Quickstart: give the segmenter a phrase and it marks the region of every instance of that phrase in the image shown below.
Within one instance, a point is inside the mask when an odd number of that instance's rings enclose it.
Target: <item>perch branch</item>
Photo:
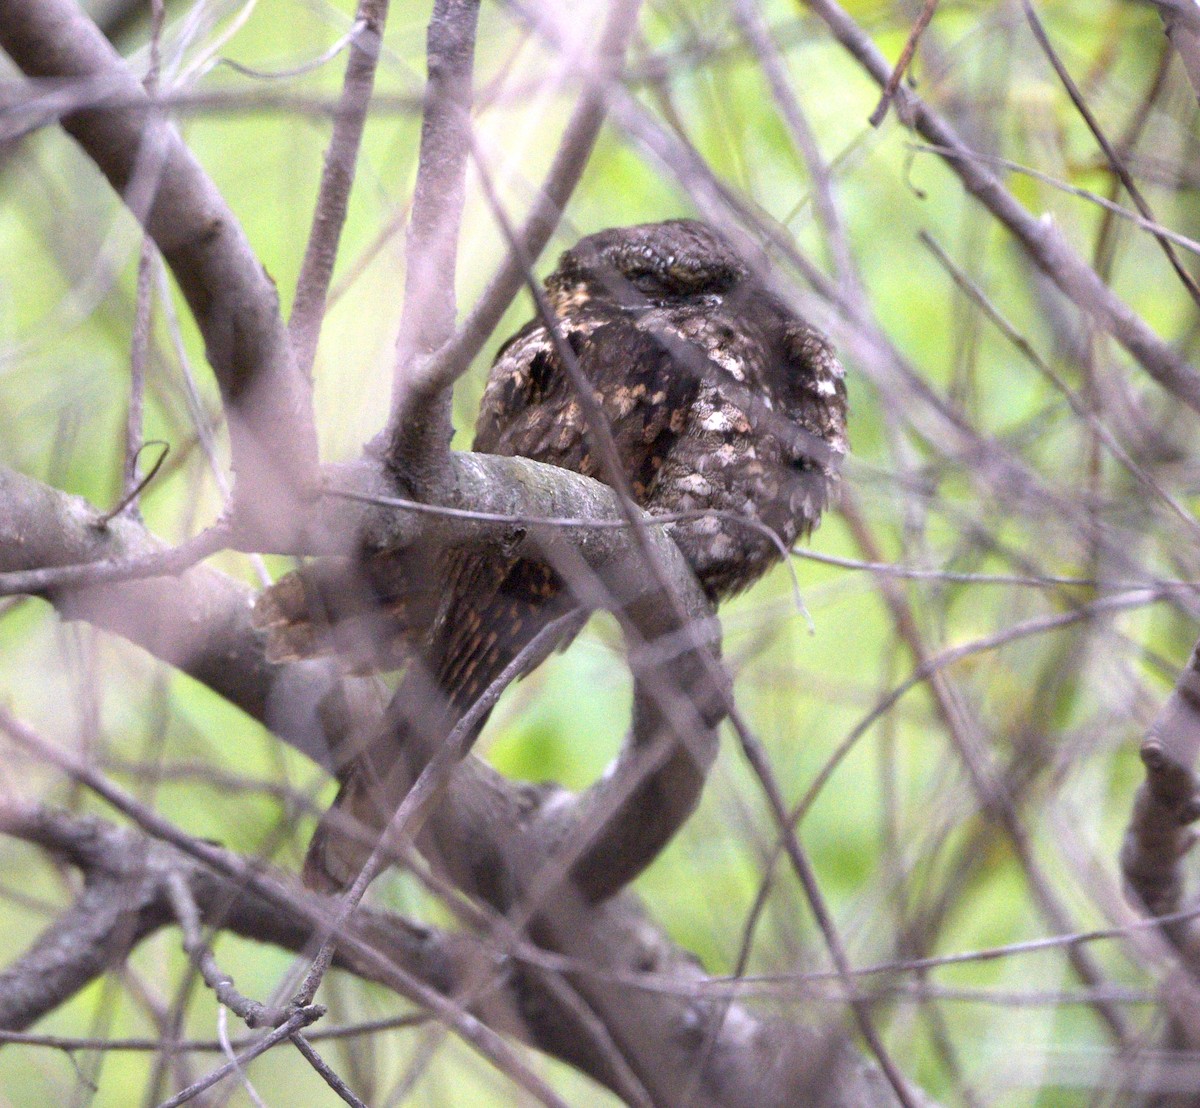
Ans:
[[[860,1059],[851,1063],[843,1030],[825,1033],[789,1022],[762,1021],[741,1009],[726,1014],[726,1001],[654,996],[609,978],[609,971],[682,973],[684,981],[700,979],[692,959],[656,933],[630,897],[620,895],[598,906],[564,895],[551,911],[542,910],[531,933],[542,948],[594,970],[571,975],[572,986],[612,1037],[639,1081],[659,1100],[674,1102],[698,1082],[697,1105],[789,1104],[821,1073],[821,1084],[873,1089],[868,1103],[888,1103],[877,1073]],[[248,592],[212,571],[196,568],[179,579],[132,583],[78,596],[67,593],[51,597],[63,609],[130,637],[206,682],[259,719],[268,720],[273,684],[288,674],[288,702],[314,708],[330,696],[332,678],[321,666],[267,667],[249,624]],[[545,830],[572,800],[557,790],[529,794],[469,756],[448,785],[446,804],[437,808],[434,842],[455,875],[474,875],[465,886],[496,906],[505,904],[506,891],[528,887],[561,846]],[[77,499],[0,472],[0,567],[39,564],[59,548],[58,558],[111,557],[120,541],[134,547],[153,542],[134,522],[119,520],[101,537],[88,526],[93,514]],[[614,519],[619,512],[610,489],[572,474],[532,465],[509,470],[514,460],[454,455],[472,492],[491,509]],[[550,971],[523,965],[517,988],[537,1040],[612,1086],[621,1084],[601,1051],[578,1053],[589,1038],[539,975]],[[627,531],[615,529],[571,533],[571,549],[600,566],[630,546]],[[338,958],[380,976],[381,966],[342,937]],[[273,911],[272,924],[304,927],[305,942],[318,924],[305,925],[303,913]],[[438,518],[400,511],[401,530],[412,534],[415,519]],[[175,634],[147,620],[151,611],[160,612]],[[194,642],[181,645],[176,629],[192,628]],[[485,872],[495,878],[484,890],[474,883]],[[826,1049],[831,1059],[837,1070],[823,1068]],[[450,521],[444,526],[465,528],[469,521]],[[625,546],[612,540],[625,534]]]

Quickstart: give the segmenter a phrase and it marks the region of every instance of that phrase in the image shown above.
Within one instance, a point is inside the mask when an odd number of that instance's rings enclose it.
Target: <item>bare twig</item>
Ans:
[[[286,1009],[272,1008],[242,995],[236,988],[231,977],[219,968],[208,944],[202,934],[200,913],[189,885],[180,872],[171,872],[166,877],[166,895],[183,934],[184,949],[199,971],[204,981],[212,990],[220,1004],[234,1012],[251,1028],[283,1026],[301,1008],[308,1007],[311,1001]]]
[[[23,594],[41,594],[55,590],[87,588],[182,573],[228,545],[229,530],[220,524],[206,530],[174,548],[146,554],[133,559],[90,562],[0,573],[0,596]],[[94,526],[101,530],[112,522],[110,517],[100,517]]]
[[[289,1038],[303,1056],[330,1087],[343,1101],[355,1108],[367,1108],[363,1101],[358,1098],[312,1046],[302,1033],[296,1031]]]
[[[287,327],[299,371],[311,376],[329,286],[354,179],[356,161],[372,93],[389,0],[360,0],[350,42],[350,51],[341,96],[323,168],[310,234]]]
[[[880,126],[910,63],[922,34],[932,20],[937,8],[938,0],[925,0],[895,65],[884,87],[880,101],[867,120],[873,128]]]
[[[130,359],[130,383],[125,432],[125,464],[122,496],[117,510],[131,509],[137,514],[137,498],[144,484],[138,473],[138,461],[144,447],[143,434],[145,387],[151,327],[153,246],[148,235],[144,235],[138,261],[136,304]]]
[[[1111,334],[1156,382],[1190,407],[1200,412],[1200,375],[1102,282],[1095,272],[1075,253],[1051,220],[1038,219],[1028,212],[995,176],[979,165],[951,125],[914,94],[900,86],[895,97],[904,117],[927,141],[950,152],[942,156],[967,189],[1011,232],[1036,264],[1072,302],[1089,315],[1101,329]],[[873,42],[835,0],[802,0],[827,25],[836,38],[880,86],[885,86],[892,70]]]
[[[157,1108],[176,1108],[192,1100],[228,1076],[240,1071],[248,1062],[290,1038],[292,1034],[319,1018],[324,1009],[318,1008],[298,1011],[291,1016],[288,1021],[268,1034],[221,1067],[160,1104]]]

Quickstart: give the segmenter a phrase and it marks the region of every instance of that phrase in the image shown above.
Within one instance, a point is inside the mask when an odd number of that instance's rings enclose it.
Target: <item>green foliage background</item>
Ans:
[[[935,156],[918,150],[893,111],[879,131],[865,123],[879,92],[803,7],[773,1],[764,8],[832,174],[856,263],[880,328],[927,382],[987,438],[1026,462],[1059,495],[1080,504],[1146,579],[1200,576],[1189,529],[1133,483],[1061,397],[971,306],[916,236],[922,229],[940,241],[1069,384],[1089,395],[1119,438],[1190,511],[1196,491],[1193,422],[1111,343],[1087,331]],[[117,499],[139,232],[90,163],[51,126],[8,147],[0,173],[0,462],[105,506]],[[1034,856],[1080,931],[1120,918],[1115,858],[1139,771],[1135,744],[1196,635],[1186,614],[1159,604],[966,657],[947,678],[986,760],[1008,776]],[[801,830],[855,963],[980,949],[1052,934],[1009,841],[972,791],[926,685],[917,686],[868,731],[827,781]],[[153,785],[128,763],[233,771],[253,782],[282,781],[324,804],[332,790],[317,769],[211,694],[125,645],[29,601],[0,607],[0,696],[49,738],[92,755],[186,830],[295,870],[313,820],[263,789],[233,790],[185,773]],[[988,486],[972,457],[952,456],[856,356],[835,313],[826,320],[846,360],[853,413],[847,488],[886,559],[933,569],[1128,579],[1090,538],[1036,497]],[[871,574],[796,560],[811,632],[783,568],[723,611],[727,651],[744,711],[767,748],[789,801],[798,801],[851,729],[914,668]],[[963,990],[930,1006],[902,993],[877,1007],[896,1058],[938,1099],[1013,1105],[1085,1105],[1112,1076],[1112,1043],[1059,949],[899,976],[891,984]],[[352,458],[386,415],[404,269],[402,221],[414,174],[419,116],[395,103],[421,95],[428,4],[394,6],[370,122],[315,373],[324,458]],[[668,62],[666,90],[642,83],[637,95],[658,112],[668,104],[714,171],[823,266],[828,254],[811,206],[811,182],[725,3],[648,2],[631,65]],[[920,92],[986,149],[1103,194],[1111,177],[1012,3],[944,2],[914,66]],[[775,839],[760,793],[729,735],[698,815],[636,886],[659,922],[715,974],[731,972]],[[303,254],[329,119],[263,105],[214,110],[193,104],[178,110],[179,127],[236,212],[288,305]],[[506,774],[582,787],[604,769],[626,725],[628,682],[614,625],[598,618],[577,644],[505,696],[480,748]],[[483,6],[476,85],[494,100],[478,113],[481,139],[517,213],[548,165],[576,89],[541,90],[554,61],[501,5]],[[169,540],[188,535],[219,511],[220,492],[194,444],[168,317],[179,315],[181,341],[210,414],[218,404],[195,329],[175,294],[157,305],[146,435],[173,444],[168,468],[143,498],[147,525]],[[1109,134],[1122,134],[1149,89],[1166,43],[1148,4],[1046,0],[1037,8]],[[170,59],[188,18],[215,17],[182,53],[183,66],[211,54],[270,71],[312,58],[348,27],[351,7],[314,0],[260,0],[227,42],[215,39],[245,8],[168,4]],[[620,131],[607,129],[542,269],[579,235],[607,226],[693,212],[689,194]],[[1095,590],[900,580],[930,653],[1087,602]],[[0,1052],[0,1104],[140,1104],[154,1054],[77,1054],[11,1047]],[[173,930],[139,948],[126,974],[88,989],[39,1028],[68,1035],[155,1036],[148,1010],[172,1004],[186,965]],[[1139,145],[1158,219],[1184,234],[1196,234],[1194,98],[1174,67]],[[1112,287],[1159,332],[1194,351],[1195,311],[1150,238],[1124,223],[1115,231]],[[14,959],[71,893],[72,877],[30,849],[0,841],[0,962]],[[774,863],[775,883],[756,933],[748,971],[782,976],[825,968],[828,960],[792,876]],[[512,1088],[454,1041],[443,1042],[417,1083],[411,1103],[517,1104]],[[419,1028],[328,1046],[328,1059],[382,1102],[434,1033]],[[169,64],[165,79],[190,93],[333,96],[341,83],[341,58],[301,77],[256,81],[221,65],[186,77]],[[1097,206],[1011,172],[1005,183],[1090,259],[1105,217]],[[459,258],[459,305],[470,305],[501,257],[501,243],[473,184]],[[267,1104],[329,1104],[332,1096],[294,1052],[274,1051],[249,1069]],[[221,936],[215,953],[246,994],[267,998],[291,962],[286,955]],[[103,811],[97,801],[7,751],[0,772],[5,793]],[[329,983],[332,1023],[397,1013],[397,998],[343,977]],[[847,3],[890,59],[899,53],[917,4]],[[520,299],[455,395],[460,445],[465,448],[491,352],[531,311]],[[1129,948],[1111,941],[1091,946],[1114,987],[1146,991],[1154,979]],[[826,1019],[837,1006],[792,984],[763,1003],[801,1019]],[[436,921],[444,916],[403,877],[379,883],[381,902]],[[864,558],[849,526],[834,514],[812,542],[824,554]],[[607,1093],[542,1058],[571,1104],[609,1104]],[[216,1006],[198,989],[185,1019],[189,1036],[213,1038]],[[927,945],[904,946],[902,930],[940,901]],[[1149,1035],[1154,1009],[1130,1003],[1125,1017]],[[222,555],[220,567],[253,581],[248,560]],[[126,40],[121,48],[144,68],[145,48]],[[205,1072],[217,1055],[195,1055],[192,1072]]]

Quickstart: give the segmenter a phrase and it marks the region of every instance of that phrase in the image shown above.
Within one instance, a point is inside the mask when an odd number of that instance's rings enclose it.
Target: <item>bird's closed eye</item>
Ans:
[[[645,268],[625,272],[624,276],[637,290],[649,296],[660,296],[672,291],[660,272]]]

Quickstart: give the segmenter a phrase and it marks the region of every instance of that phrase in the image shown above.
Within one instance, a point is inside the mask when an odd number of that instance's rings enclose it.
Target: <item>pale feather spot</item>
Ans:
[[[721,433],[731,431],[732,423],[727,412],[723,411],[713,411],[699,423],[703,430]]]

